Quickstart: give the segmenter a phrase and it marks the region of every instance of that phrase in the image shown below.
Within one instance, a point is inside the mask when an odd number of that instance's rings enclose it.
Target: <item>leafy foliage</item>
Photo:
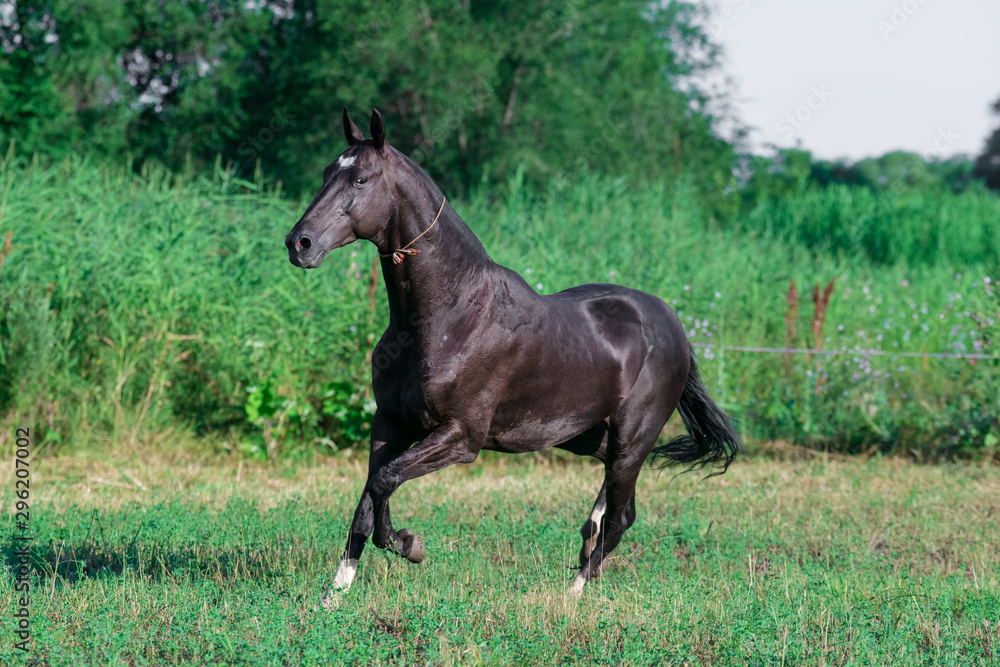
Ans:
[[[1000,127],[989,136],[982,152],[976,160],[974,175],[983,180],[991,189],[1000,190]],[[1000,117],[1000,98],[993,104],[993,111]]]
[[[54,442],[111,436],[129,443],[178,423],[256,457],[272,457],[287,447],[343,447],[365,438],[372,413],[368,353],[385,319],[368,249],[335,253],[320,275],[298,275],[276,245],[302,205],[281,199],[281,191],[311,194],[323,168],[343,147],[339,108],[380,106],[390,127],[390,140],[434,174],[499,260],[518,269],[543,292],[594,281],[620,281],[676,300],[693,336],[740,330],[740,344],[780,342],[786,280],[838,281],[836,346],[871,345],[869,317],[894,318],[908,308],[935,309],[940,319],[889,330],[899,349],[995,348],[997,312],[984,278],[995,277],[1000,242],[997,198],[976,181],[991,158],[931,160],[900,151],[854,164],[816,162],[808,151],[784,150],[771,157],[743,156],[713,133],[715,101],[692,82],[717,64],[717,50],[702,28],[700,5],[677,1],[644,5],[556,0],[528,3],[294,0],[0,0],[0,140],[9,147],[0,167],[0,215],[15,241],[0,278],[0,410],[44,426]],[[853,371],[799,367],[790,377],[777,360],[705,357],[716,387],[753,435],[829,444],[843,451],[899,451],[901,441],[921,439],[923,456],[993,456],[998,429],[994,365],[929,367],[888,383],[890,367]],[[885,309],[838,311],[848,289],[878,286]],[[899,284],[921,284],[920,301]],[[918,393],[933,412],[907,398]]]
[[[119,159],[127,152],[142,160],[154,158],[178,169],[188,160],[209,165],[220,152],[240,177],[252,174],[257,163],[297,191],[313,187],[324,167],[341,151],[340,109],[344,104],[360,112],[378,105],[392,130],[391,141],[422,164],[449,188],[460,190],[498,178],[524,163],[531,178],[595,168],[652,180],[677,175],[681,164],[707,185],[730,180],[731,147],[712,135],[712,119],[705,111],[708,97],[691,84],[691,76],[714,66],[716,51],[698,25],[699,10],[687,1],[642,7],[605,0],[587,3],[564,0],[505,3],[402,2],[392,4],[328,0],[211,0],[196,2],[137,0],[20,0],[15,5],[24,41],[0,54],[0,136],[16,137],[30,150],[58,155],[69,146]],[[46,16],[43,29],[29,17]]]
[[[14,241],[0,277],[0,409],[67,447],[111,437],[133,444],[172,428],[187,428],[214,443],[262,459],[302,450],[349,447],[367,438],[372,413],[370,351],[387,318],[372,247],[362,243],[331,254],[320,271],[300,272],[289,266],[281,241],[301,209],[261,183],[235,181],[221,169],[212,179],[151,169],[110,171],[73,157],[51,167],[27,164],[12,155],[0,167],[0,191],[7,192],[3,221]],[[717,399],[741,422],[745,434],[765,439],[780,438],[841,451],[918,452],[923,458],[994,458],[1000,428],[998,361],[912,360],[868,356],[858,350],[995,353],[1000,316],[997,292],[998,198],[980,187],[963,192],[871,189],[844,185],[820,187],[801,182],[809,163],[802,161],[787,193],[765,197],[729,225],[719,226],[689,185],[632,188],[627,181],[594,175],[529,189],[520,171],[505,185],[453,202],[496,259],[520,272],[539,292],[550,293],[588,282],[619,282],[671,300],[694,343],[769,346],[785,343],[786,292],[790,278],[805,286],[837,280],[827,319],[826,348],[843,356],[785,367],[780,356],[702,350],[703,376]],[[800,305],[797,345],[809,346],[808,303]]]

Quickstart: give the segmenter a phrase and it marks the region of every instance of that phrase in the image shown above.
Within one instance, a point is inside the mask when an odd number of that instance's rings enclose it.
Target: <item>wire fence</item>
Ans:
[[[710,350],[717,349],[740,352],[782,354],[807,354],[833,356],[847,355],[854,356],[884,356],[906,358],[950,359],[993,360],[1000,359],[1000,355],[981,353],[951,353],[941,352],[933,353],[911,352],[901,352],[871,349],[855,349],[823,350],[799,348],[781,348],[722,345],[714,343],[689,342],[692,347],[705,348]]]

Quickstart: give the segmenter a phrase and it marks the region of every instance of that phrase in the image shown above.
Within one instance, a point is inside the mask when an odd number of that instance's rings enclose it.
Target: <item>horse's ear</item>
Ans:
[[[374,146],[377,150],[381,152],[385,144],[385,126],[383,118],[377,109],[373,108],[370,124],[370,131]]]
[[[364,140],[364,136],[358,127],[354,124],[349,115],[348,108],[345,106],[343,114],[343,126],[346,140],[349,146],[353,145]]]

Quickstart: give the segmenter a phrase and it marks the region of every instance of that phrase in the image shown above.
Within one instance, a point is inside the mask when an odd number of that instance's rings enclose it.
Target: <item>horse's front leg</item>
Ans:
[[[471,463],[476,459],[482,446],[481,439],[473,437],[457,422],[448,420],[421,441],[380,468],[369,481],[366,490],[371,496],[375,521],[373,542],[380,548],[388,549],[414,562],[421,562],[424,552],[420,538],[407,529],[395,531],[388,517],[387,504],[390,496],[402,483],[457,463]]]
[[[335,576],[333,587],[321,600],[324,606],[331,606],[337,592],[345,592],[349,589],[355,575],[360,556],[375,524],[374,506],[367,485],[378,471],[389,461],[400,454],[410,444],[403,435],[399,434],[386,419],[377,411],[372,424],[371,444],[367,482],[355,512],[350,528],[346,547]],[[384,514],[384,521],[389,522],[388,505],[381,507]]]

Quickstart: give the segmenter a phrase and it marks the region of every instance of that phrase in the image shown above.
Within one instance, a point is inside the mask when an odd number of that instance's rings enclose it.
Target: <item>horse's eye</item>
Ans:
[[[359,177],[355,179],[354,184],[357,186],[361,187],[365,185],[367,183],[368,179],[367,177]]]

